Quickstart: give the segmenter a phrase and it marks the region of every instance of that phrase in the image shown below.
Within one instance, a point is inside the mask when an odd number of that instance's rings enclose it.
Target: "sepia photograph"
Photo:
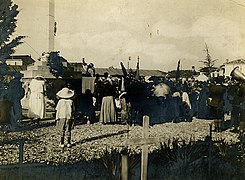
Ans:
[[[245,0],[0,0],[0,180],[139,180],[206,180],[245,180],[245,5]]]

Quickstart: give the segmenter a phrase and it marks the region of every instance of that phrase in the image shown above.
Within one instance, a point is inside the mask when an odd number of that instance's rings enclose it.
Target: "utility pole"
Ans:
[[[136,73],[136,80],[140,80],[139,67],[139,59],[140,61],[139,57],[139,55],[137,59]]]
[[[129,56],[128,63],[128,71],[130,68],[130,64],[131,56]]]

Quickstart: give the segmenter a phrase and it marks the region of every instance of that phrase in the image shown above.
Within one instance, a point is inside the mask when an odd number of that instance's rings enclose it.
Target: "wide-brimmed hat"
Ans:
[[[35,79],[41,79],[45,80],[46,79],[42,76],[44,75],[39,74],[35,76]]]
[[[61,98],[70,98],[74,96],[74,91],[69,89],[65,87],[66,88],[64,88],[57,93],[56,95]]]

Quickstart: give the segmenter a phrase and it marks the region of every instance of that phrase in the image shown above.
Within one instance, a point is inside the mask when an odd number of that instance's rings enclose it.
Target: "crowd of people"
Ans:
[[[71,84],[63,79],[58,78],[57,81],[62,81],[62,83],[53,82],[56,86],[51,86],[54,95],[52,95],[54,104],[58,104],[57,96],[57,92],[65,86],[74,91],[74,95],[73,99],[74,105],[73,117],[76,122],[91,123],[98,121],[103,124],[113,123],[136,124],[141,124],[143,115],[150,115],[150,125],[167,122],[191,122],[194,117],[201,119],[214,119],[215,130],[220,131],[224,128],[224,118],[225,114],[231,115],[231,123],[234,127],[236,131],[243,128],[242,108],[243,98],[242,83],[234,80],[223,79],[222,77],[214,78],[209,81],[196,81],[194,78],[184,82],[180,81],[174,81],[165,78],[147,77],[137,80],[133,77],[128,76],[119,78],[111,77],[106,71],[103,77],[99,77],[99,74],[95,75],[94,86],[93,92],[88,88],[83,94],[77,84]],[[36,84],[32,90],[32,81],[30,84],[29,116],[36,118],[32,115],[34,111],[38,118],[44,118],[43,113],[45,110],[44,96],[45,92],[44,78],[36,77],[33,81],[41,85],[38,89]],[[35,92],[36,88],[40,92]],[[30,104],[34,102],[35,106]],[[39,111],[35,109],[39,107]],[[52,94],[50,92],[46,94]]]
[[[81,81],[73,82],[71,80],[58,77],[50,83],[42,75],[38,75],[28,83],[21,84],[20,77],[17,73],[9,84],[9,92],[5,95],[12,104],[12,120],[13,124],[22,119],[21,110],[21,103],[24,99],[28,101],[28,118],[39,119],[45,118],[46,110],[48,102],[54,107],[56,114],[57,127],[59,127],[61,136],[61,146],[63,146],[65,133],[68,138],[68,146],[70,143],[70,134],[72,121],[76,123],[89,123],[99,122],[102,124],[108,124],[119,123],[132,125],[133,124],[141,124],[143,115],[149,115],[151,125],[160,123],[171,122],[191,122],[194,117],[200,119],[213,119],[215,130],[219,132],[227,128],[233,127],[231,130],[235,132],[243,133],[244,129],[245,111],[245,84],[234,79],[225,78],[221,77],[213,78],[207,81],[198,81],[193,78],[185,81],[180,80],[174,81],[164,77],[142,77],[138,80],[131,74],[125,74],[120,78],[112,77],[106,71],[102,77],[92,71],[94,78],[94,85],[93,89],[86,89],[83,94],[81,90]],[[224,122],[225,113],[231,116],[228,127]]]

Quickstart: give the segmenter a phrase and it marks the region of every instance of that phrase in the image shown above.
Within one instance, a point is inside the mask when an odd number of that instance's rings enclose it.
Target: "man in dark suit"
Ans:
[[[223,85],[222,84],[221,80],[217,79],[209,85],[209,93],[208,104],[210,108],[211,115],[212,115],[214,119],[215,131],[220,132],[222,131],[224,118],[224,108],[223,110],[224,104],[224,96],[226,89],[227,88]]]

